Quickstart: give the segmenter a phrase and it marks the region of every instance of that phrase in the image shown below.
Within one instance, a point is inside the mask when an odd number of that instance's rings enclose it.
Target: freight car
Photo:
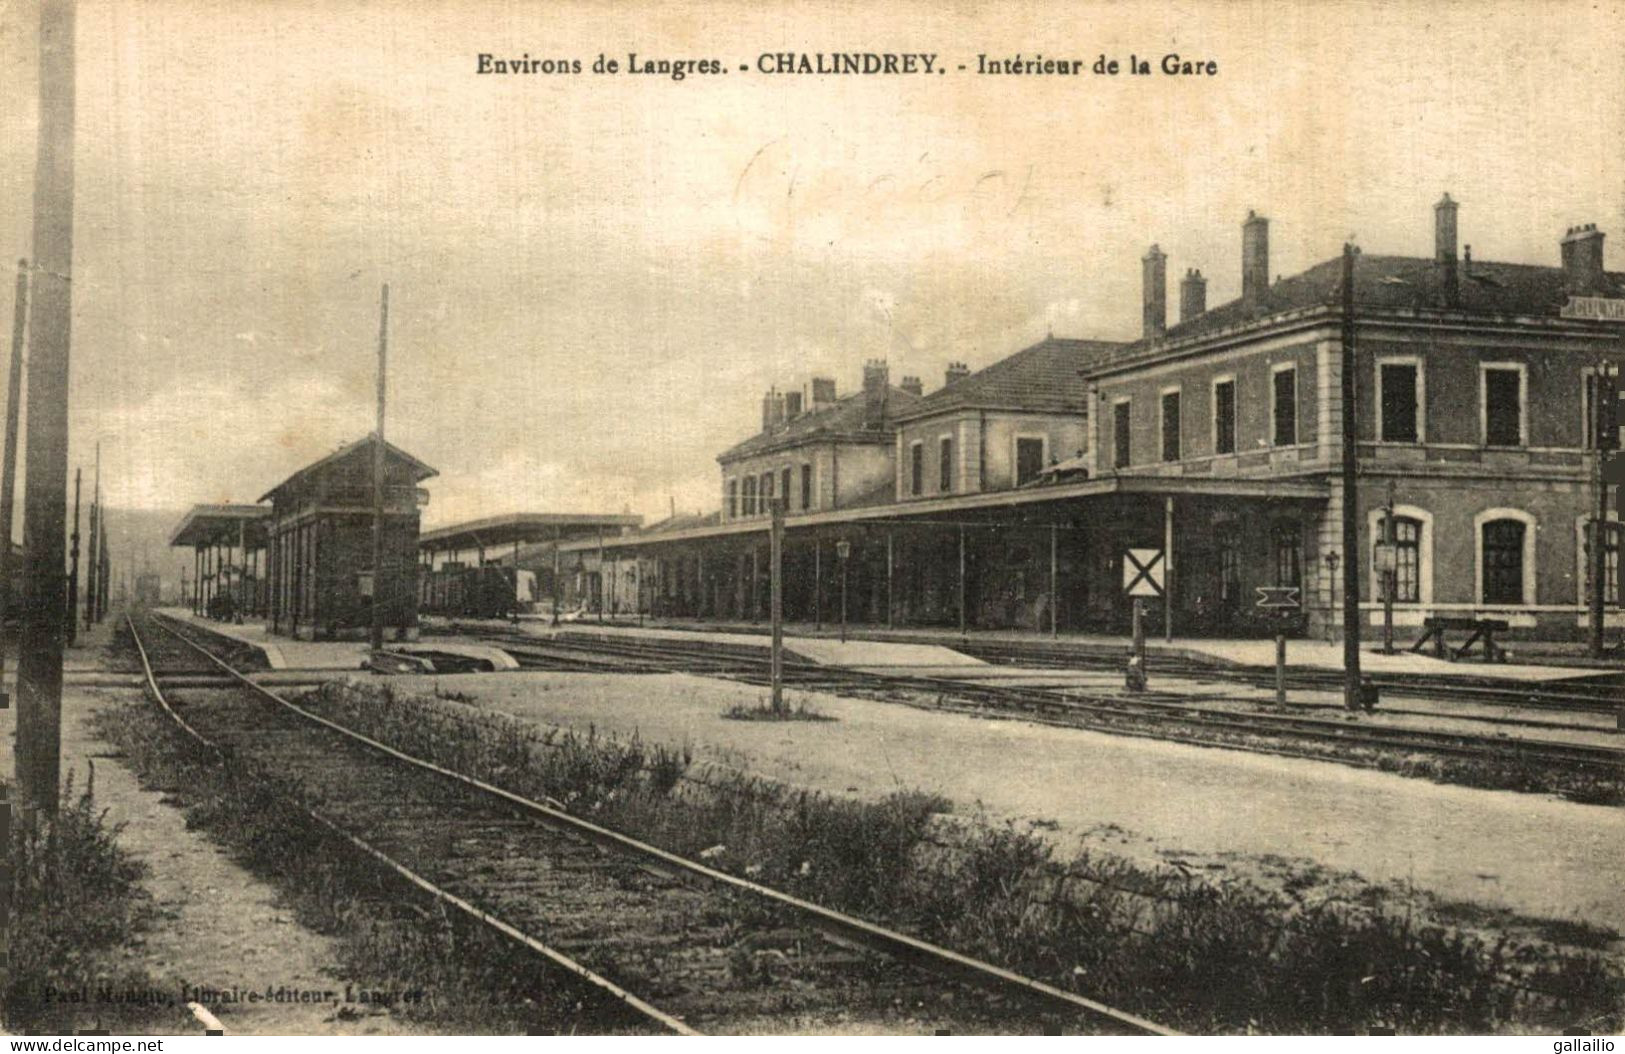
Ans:
[[[506,618],[533,611],[537,596],[535,573],[519,569],[516,580],[514,569],[490,565],[471,567],[450,563],[421,575],[419,589],[419,609],[426,614],[471,618]]]

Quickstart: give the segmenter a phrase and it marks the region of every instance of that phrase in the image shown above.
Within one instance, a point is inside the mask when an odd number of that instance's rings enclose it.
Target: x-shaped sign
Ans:
[[[1125,592],[1130,596],[1161,596],[1164,590],[1165,570],[1162,551],[1155,549],[1130,549],[1126,551],[1123,568]]]

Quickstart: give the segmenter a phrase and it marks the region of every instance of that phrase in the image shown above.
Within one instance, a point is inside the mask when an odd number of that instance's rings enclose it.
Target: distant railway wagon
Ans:
[[[487,566],[467,567],[452,563],[422,574],[419,589],[419,608],[424,613],[458,617],[491,618],[504,617],[532,610],[537,597],[536,577],[533,572],[521,569],[516,573],[511,567]]]
[[[154,572],[146,572],[137,575],[135,580],[134,601],[138,607],[157,607],[161,602],[161,576]]]

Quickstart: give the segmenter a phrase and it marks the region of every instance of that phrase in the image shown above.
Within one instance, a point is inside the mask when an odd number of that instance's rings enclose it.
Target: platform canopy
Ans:
[[[595,536],[601,531],[607,535],[618,535],[624,530],[641,526],[642,517],[634,514],[566,513],[515,513],[471,521],[424,532],[419,537],[419,549],[436,552],[486,548],[491,549],[514,545]]]
[[[213,545],[236,546],[245,541],[249,549],[264,547],[267,541],[266,522],[272,511],[266,506],[242,504],[199,504],[189,510],[170,534],[169,543],[171,547],[195,547]]]

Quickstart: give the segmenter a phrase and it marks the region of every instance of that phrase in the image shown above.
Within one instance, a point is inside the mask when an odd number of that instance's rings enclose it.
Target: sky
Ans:
[[[1368,252],[1430,254],[1433,204],[1446,189],[1461,203],[1461,238],[1479,259],[1556,264],[1561,233],[1584,221],[1608,231],[1607,266],[1625,271],[1625,4],[1369,3],[696,4],[82,0],[79,9],[71,463],[89,466],[99,440],[109,505],[172,510],[197,502],[253,501],[300,466],[371,430],[380,285],[390,283],[388,437],[437,469],[424,526],[516,511],[697,511],[717,506],[716,454],[758,428],[762,391],[827,374],[850,392],[871,357],[937,388],[949,360],[980,368],[1046,335],[1129,339],[1140,326],[1140,258],[1153,241],[1169,254],[1170,289],[1188,266],[1205,271],[1212,305],[1239,295],[1240,225],[1249,208],[1271,217],[1271,271],[1288,275],[1334,255],[1351,238]],[[36,118],[36,6],[0,0],[0,261],[29,255]],[[1216,77],[991,77],[974,75],[977,54],[1126,59],[1170,53],[1218,61]],[[938,52],[951,73],[926,77],[798,77],[739,72],[764,51]],[[475,75],[477,54],[592,60],[719,57],[730,72],[714,77]],[[0,315],[9,333],[9,278],[0,284]]]

